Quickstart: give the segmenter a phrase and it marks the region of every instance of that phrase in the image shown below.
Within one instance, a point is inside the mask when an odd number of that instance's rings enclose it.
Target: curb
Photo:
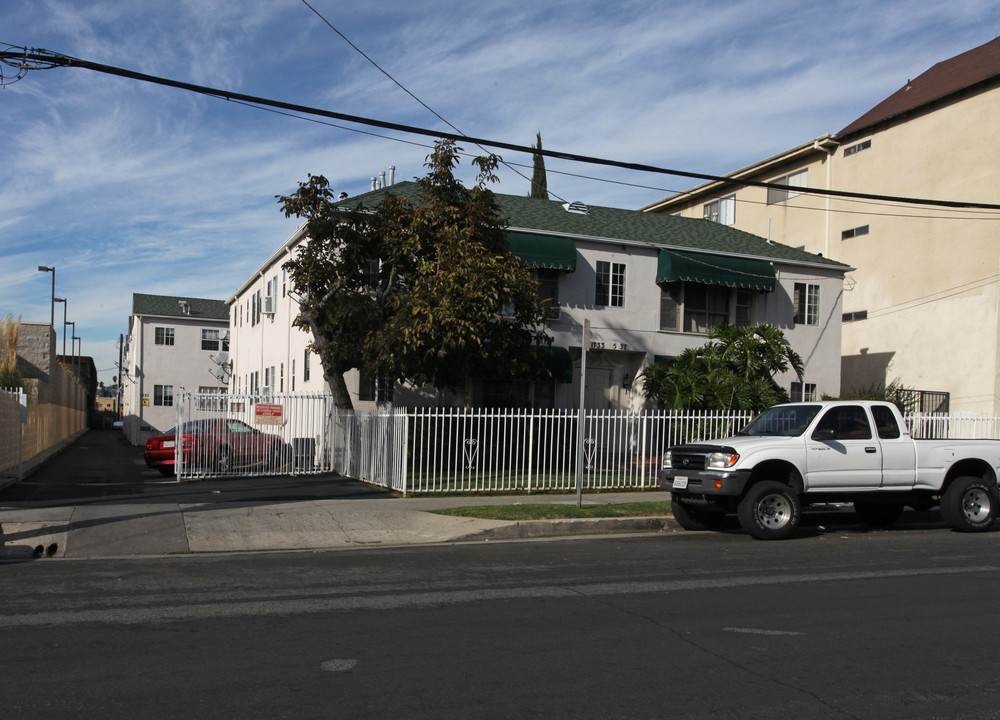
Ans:
[[[557,520],[511,521],[505,525],[484,530],[459,537],[459,541],[524,539],[578,535],[590,535],[661,532],[680,528],[672,516],[656,516],[633,518],[604,518]]]

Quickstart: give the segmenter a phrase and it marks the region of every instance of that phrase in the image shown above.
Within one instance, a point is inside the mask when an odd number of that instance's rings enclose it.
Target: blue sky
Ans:
[[[308,0],[317,11],[406,88],[465,134],[529,145],[540,130],[545,148],[699,172],[724,174],[827,133],[837,131],[930,66],[1000,35],[1000,6],[987,0],[911,0],[800,2],[781,0],[595,2],[588,0],[475,3],[451,0],[413,2]],[[106,383],[114,379],[118,336],[126,331],[133,292],[226,299],[297,226],[280,213],[274,196],[291,193],[309,173],[326,175],[336,191],[355,195],[370,188],[370,178],[394,165],[397,182],[422,175],[430,139],[355,126],[329,127],[190,93],[80,69],[35,70],[0,91],[0,314],[47,322],[52,277],[37,266],[56,266],[56,296],[68,298],[68,315]],[[5,0],[0,6],[0,42],[48,50],[172,79],[399,123],[444,130],[448,128],[359,54],[300,0]],[[693,184],[685,179],[548,160],[548,188],[562,199],[636,209]],[[528,181],[505,169],[496,191],[527,195]],[[505,152],[504,158],[530,177],[531,157]],[[62,305],[56,305],[60,349]],[[461,176],[472,179],[467,161]]]

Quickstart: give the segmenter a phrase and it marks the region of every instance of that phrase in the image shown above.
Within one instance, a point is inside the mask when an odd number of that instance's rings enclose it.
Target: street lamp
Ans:
[[[67,321],[66,323],[67,308],[68,304],[67,299],[63,298],[53,298],[53,302],[63,303],[64,309],[63,339],[63,348],[62,355],[65,356],[66,330]]]
[[[72,347],[73,347],[74,365],[79,365],[79,357],[76,353],[76,342],[74,341],[80,340],[80,349],[82,354],[82,338],[75,335],[75,328],[74,330],[74,334],[71,339]]]
[[[72,326],[73,328],[73,338],[75,341],[75,324],[74,320],[66,323],[68,325]],[[75,347],[75,342],[71,342],[71,348],[76,348]],[[71,350],[72,353],[72,349]]]
[[[54,328],[54,320],[55,276],[56,268],[40,265],[38,267],[38,271],[47,272],[52,272],[52,286],[51,295],[52,299],[50,325]]]

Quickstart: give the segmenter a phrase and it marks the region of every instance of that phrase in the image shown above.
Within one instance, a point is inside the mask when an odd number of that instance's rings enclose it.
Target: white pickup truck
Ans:
[[[814,503],[852,503],[859,518],[866,523],[885,526],[897,520],[906,505],[924,510],[939,505],[943,520],[956,531],[973,532],[989,530],[1000,509],[998,478],[1000,471],[1000,440],[913,440],[895,404],[869,401],[831,401],[777,405],[766,411],[733,437],[673,447],[663,457],[659,484],[672,493],[673,516],[684,529],[701,530],[721,527],[725,513],[737,513],[742,529],[758,539],[781,539],[790,536],[799,525],[802,506]]]

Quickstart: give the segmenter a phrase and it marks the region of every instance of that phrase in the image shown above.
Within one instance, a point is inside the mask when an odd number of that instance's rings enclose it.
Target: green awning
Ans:
[[[555,269],[573,272],[576,268],[576,248],[571,238],[516,232],[508,232],[507,237],[510,251],[521,259],[522,263],[528,267]]]
[[[770,292],[774,290],[776,282],[776,274],[769,261],[688,251],[661,250],[659,254],[656,283],[683,281]]]

